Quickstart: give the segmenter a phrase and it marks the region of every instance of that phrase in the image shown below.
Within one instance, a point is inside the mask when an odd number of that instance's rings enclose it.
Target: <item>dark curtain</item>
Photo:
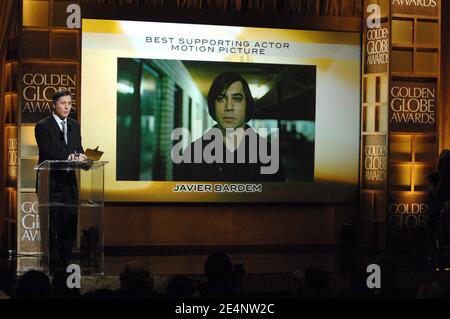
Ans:
[[[328,16],[360,16],[362,8],[362,0],[321,0],[321,15]]]
[[[81,0],[81,3],[90,4],[110,4],[124,6],[155,7],[173,9],[182,9],[186,8],[195,9],[210,9],[228,11],[246,11],[260,13],[300,14],[314,16],[318,15],[327,16],[347,16],[360,17],[362,13],[362,0]]]

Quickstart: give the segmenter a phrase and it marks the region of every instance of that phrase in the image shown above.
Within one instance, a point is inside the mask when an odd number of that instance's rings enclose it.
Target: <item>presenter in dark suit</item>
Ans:
[[[69,263],[72,256],[72,249],[76,238],[77,228],[77,206],[79,198],[78,193],[77,179],[74,171],[54,170],[50,174],[49,196],[50,202],[65,204],[60,206],[52,205],[49,214],[49,256],[50,268],[64,267]],[[47,160],[61,160],[84,161],[87,159],[84,153],[81,142],[80,125],[74,120],[68,117],[70,113],[72,104],[72,100],[70,91],[62,90],[55,93],[52,99],[52,103],[53,113],[47,117],[38,122],[35,127],[35,135],[39,150],[39,164]]]

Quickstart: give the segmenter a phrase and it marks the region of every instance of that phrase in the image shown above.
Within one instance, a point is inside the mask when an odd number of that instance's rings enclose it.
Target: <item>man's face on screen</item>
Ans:
[[[63,119],[67,118],[70,113],[72,102],[71,95],[65,96],[59,97],[59,98],[54,106],[54,111],[59,118]]]
[[[232,128],[237,128],[245,126],[246,108],[246,97],[244,92],[242,83],[240,81],[236,81],[231,84],[228,88],[216,97],[215,102],[215,108],[216,120],[218,124],[221,129]]]

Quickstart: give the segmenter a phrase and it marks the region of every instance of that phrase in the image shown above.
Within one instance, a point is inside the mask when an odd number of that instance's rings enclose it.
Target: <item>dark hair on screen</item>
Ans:
[[[246,122],[253,118],[254,104],[254,100],[251,93],[249,86],[246,80],[239,75],[238,73],[234,72],[227,72],[219,75],[215,78],[209,90],[207,98],[208,108],[210,116],[215,120],[215,101],[218,95],[219,95],[228,89],[231,84],[238,81],[242,83],[243,89],[245,95],[246,103]]]
[[[58,90],[52,97],[52,101],[53,105],[56,105],[56,103],[60,97],[67,96],[71,96],[71,93],[67,90]]]

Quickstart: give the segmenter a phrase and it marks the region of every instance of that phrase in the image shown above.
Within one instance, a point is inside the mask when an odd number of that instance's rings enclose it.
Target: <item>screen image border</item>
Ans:
[[[102,20],[83,19],[82,66],[82,108],[81,117],[83,141],[85,148],[100,145],[100,149],[105,152],[102,160],[109,161],[105,173],[105,198],[106,202],[165,203],[233,203],[237,204],[256,203],[340,202],[355,200],[357,196],[359,163],[360,41],[359,34],[327,31],[309,31],[244,27],[224,27],[190,24]],[[232,32],[232,36],[244,36],[249,39],[259,41],[269,34],[292,44],[293,52],[268,52],[269,57],[252,57],[250,63],[268,63],[313,65],[317,67],[314,182],[261,183],[263,192],[191,192],[177,193],[172,191],[178,182],[154,181],[116,181],[115,144],[116,131],[111,124],[111,118],[115,119],[117,64],[111,68],[113,59],[122,58],[157,59],[228,62],[242,62],[242,56],[209,56],[201,58],[180,53],[170,54],[163,47],[149,53],[145,43],[138,43],[144,37],[167,29],[169,33],[181,30],[186,33],[191,33],[199,28],[212,38]],[[206,182],[214,188],[214,184],[240,184],[229,182]],[[187,184],[206,184],[201,182],[193,182]],[[139,29],[152,30],[150,33]],[[149,27],[143,29],[143,24]],[[94,69],[95,73],[87,71]]]

